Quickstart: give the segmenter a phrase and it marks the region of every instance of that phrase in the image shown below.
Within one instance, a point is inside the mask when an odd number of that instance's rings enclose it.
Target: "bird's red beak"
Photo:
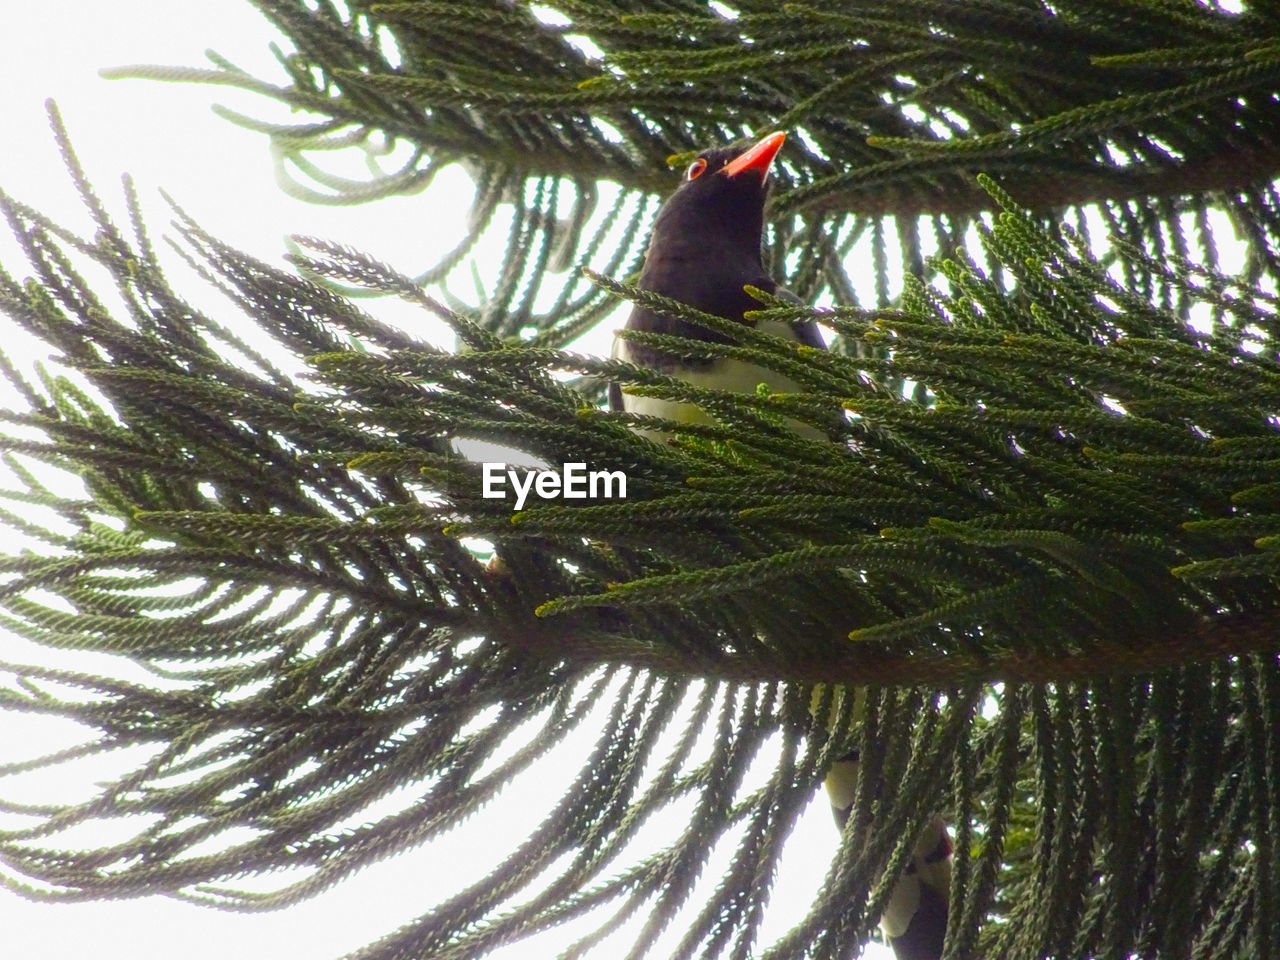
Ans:
[[[773,160],[786,138],[786,133],[778,132],[767,136],[745,152],[724,166],[720,172],[729,177],[734,177],[745,171],[753,171],[762,181],[767,177]]]

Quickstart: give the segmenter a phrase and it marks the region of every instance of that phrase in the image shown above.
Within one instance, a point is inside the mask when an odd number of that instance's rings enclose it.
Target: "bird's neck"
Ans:
[[[763,228],[763,210],[759,203],[721,204],[668,204],[660,212],[654,223],[653,233],[646,254],[646,271],[655,262],[686,263],[719,272],[723,275],[758,275],[764,272],[761,263],[761,251]]]
[[[655,234],[647,250],[640,286],[680,300],[680,293],[691,288],[734,286],[739,289],[743,283],[758,284],[768,276],[762,264],[761,249],[758,232],[751,242],[739,242],[699,232],[666,231]]]
[[[715,248],[700,244],[696,240],[686,243],[669,245],[656,254],[651,250],[646,256],[643,273],[651,273],[657,270],[668,271],[681,267],[725,278],[742,277],[749,278],[758,277],[765,274],[759,250],[748,248],[737,250],[730,248]]]

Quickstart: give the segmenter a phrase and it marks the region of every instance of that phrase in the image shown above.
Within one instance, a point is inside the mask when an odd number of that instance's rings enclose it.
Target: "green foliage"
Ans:
[[[26,248],[30,280],[0,274],[0,310],[55,349],[63,369],[30,381],[5,362],[28,407],[6,415],[5,461],[23,484],[4,519],[39,545],[0,561],[3,626],[42,645],[116,654],[151,671],[149,683],[11,664],[0,706],[79,720],[97,739],[33,765],[136,746],[150,751],[139,765],[79,804],[33,811],[0,841],[9,889],[67,899],[158,893],[247,910],[283,905],[335,883],[364,864],[447,833],[577,730],[595,732],[595,746],[553,812],[489,875],[357,956],[462,958],[590,913],[582,950],[634,917],[647,917],[634,957],[679,915],[675,956],[846,957],[867,939],[919,824],[940,807],[956,826],[950,957],[1266,957],[1280,949],[1277,604],[1280,534],[1275,175],[1275,25],[1268,15],[1183,3],[741,5],[734,21],[702,4],[558,3],[564,27],[499,0],[464,4],[260,5],[296,42],[288,88],[271,88],[225,65],[203,78],[252,87],[330,119],[271,132],[305,172],[305,151],[384,134],[416,145],[404,170],[333,195],[347,201],[421,187],[446,162],[466,162],[480,185],[467,242],[413,278],[338,245],[298,240],[299,275],[257,263],[180,219],[185,252],[279,348],[310,363],[308,378],[289,377],[171,289],[129,194],[130,234],[119,229],[72,162],[97,233],[80,239],[6,196],[2,207]],[[822,310],[761,298],[761,317],[817,320],[837,335],[830,353],[801,348],[634,289],[633,274],[667,155],[771,126],[792,128],[770,246],[779,278]],[[728,335],[725,345],[626,335],[684,355],[735,356],[787,373],[801,394],[726,394],[565,347],[624,301],[642,301]],[[754,943],[786,837],[832,757],[859,749],[862,781],[854,816],[813,909],[774,945]],[[482,497],[478,466],[453,450],[459,438],[628,473],[628,500],[526,508]],[[499,280],[472,306],[442,284],[503,207],[513,214]],[[442,352],[356,308],[338,289],[403,298],[453,328],[460,350]],[[600,409],[600,383],[701,405],[709,423],[675,424]],[[125,814],[139,823],[132,839],[91,851],[53,847],[62,829]],[[831,723],[810,721],[815,684],[869,687],[862,720],[820,693]],[[1224,213],[1247,246],[1239,272],[1220,270],[1214,219]],[[91,260],[112,277],[125,312],[113,315],[75,266]],[[717,844],[732,850],[727,871],[701,903],[690,894]],[[678,806],[681,828],[642,854],[630,843]],[[79,474],[85,496],[56,494],[35,465]],[[415,798],[351,830],[351,818],[409,787]],[[227,885],[276,869],[289,871],[267,895]],[[191,851],[244,827],[255,835],[213,854]]]

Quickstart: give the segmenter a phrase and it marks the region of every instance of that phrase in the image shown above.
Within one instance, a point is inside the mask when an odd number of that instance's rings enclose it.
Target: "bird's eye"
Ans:
[[[686,181],[691,181],[695,179],[703,173],[707,166],[707,161],[703,158],[698,158],[692,162],[687,169],[685,177]]]

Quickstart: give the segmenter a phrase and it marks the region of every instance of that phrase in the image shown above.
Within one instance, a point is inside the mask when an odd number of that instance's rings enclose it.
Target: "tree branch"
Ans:
[[[979,172],[992,176],[1016,201],[1038,213],[1108,201],[1119,202],[1141,198],[1236,192],[1280,178],[1280,144],[1264,143],[1255,147],[1201,157],[1178,163],[1058,170],[1021,158],[991,159],[958,169],[953,161],[941,157],[913,158],[863,169],[871,172],[845,187],[804,198],[804,188],[777,196],[775,209],[821,215],[849,212],[868,216],[940,214],[969,217],[995,208],[994,200],[975,183]],[[904,181],[903,172],[910,169],[914,176]]]
[[[641,667],[662,673],[748,683],[785,681],[866,685],[939,687],[970,682],[1063,683],[1119,675],[1134,675],[1197,664],[1226,657],[1280,653],[1280,611],[1207,618],[1178,632],[1097,642],[1058,656],[1037,652],[1011,652],[982,658],[966,653],[903,657],[851,644],[847,653],[829,660],[788,661],[776,658],[708,656],[700,666],[662,649],[616,636],[585,635],[544,626],[521,630],[491,630],[490,635],[527,652],[559,660],[572,659]]]

